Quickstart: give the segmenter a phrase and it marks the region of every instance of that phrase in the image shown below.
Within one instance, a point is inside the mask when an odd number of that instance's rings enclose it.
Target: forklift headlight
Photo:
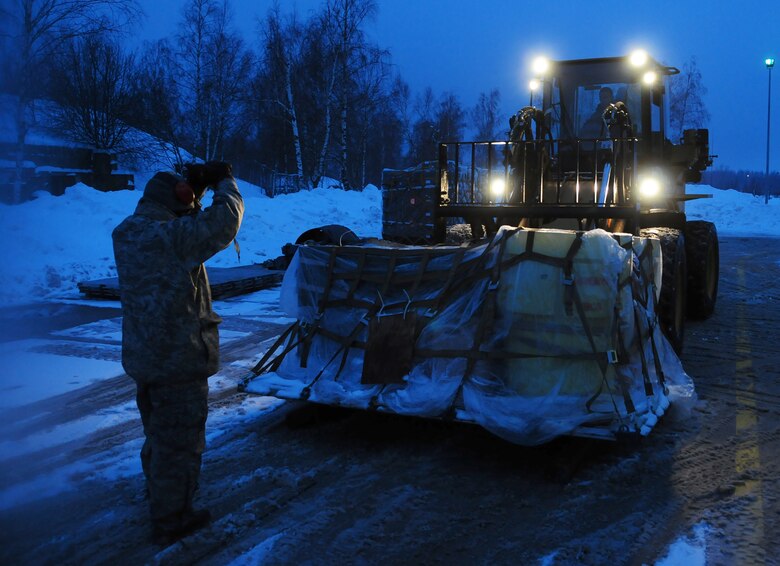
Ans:
[[[640,187],[640,193],[641,197],[648,198],[658,197],[661,193],[661,185],[658,179],[651,177],[647,177],[641,182]]]
[[[535,75],[540,76],[544,75],[548,71],[550,66],[550,62],[547,58],[542,56],[538,56],[533,60],[532,65],[532,70]]]
[[[629,59],[631,64],[636,67],[640,67],[644,66],[647,62],[648,56],[647,52],[641,49],[637,49],[632,52]]]
[[[492,180],[490,188],[492,194],[494,198],[498,198],[504,196],[505,192],[505,181],[500,178]]]

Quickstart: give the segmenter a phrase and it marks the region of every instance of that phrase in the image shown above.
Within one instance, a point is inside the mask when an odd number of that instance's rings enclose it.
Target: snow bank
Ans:
[[[18,205],[0,205],[0,237],[3,243],[0,253],[0,303],[6,305],[56,298],[75,298],[79,296],[76,284],[80,281],[115,276],[111,231],[118,223],[133,211],[142,191],[99,192],[83,184],[76,184],[58,198],[40,190],[34,200]],[[379,236],[381,232],[381,199],[379,189],[369,188],[362,192],[322,189],[269,198],[257,187],[241,181],[239,186],[245,196],[246,213],[238,239],[241,249],[240,262],[232,246],[211,259],[207,265],[226,267],[256,263],[278,256],[282,245],[295,239],[304,229],[335,223],[347,225],[362,236]],[[142,188],[153,173],[136,174],[136,185]],[[211,202],[207,195],[205,207]]]
[[[19,205],[0,205],[0,237],[3,243],[0,253],[0,301],[4,304],[23,303],[42,299],[78,297],[77,282],[116,275],[110,233],[125,216],[132,213],[140,196],[140,190],[103,193],[78,183],[59,198],[40,191],[36,199]],[[207,265],[226,267],[256,263],[278,256],[282,245],[293,240],[305,229],[335,223],[346,225],[362,236],[379,237],[381,232],[381,192],[372,185],[360,193],[335,189],[317,189],[270,199],[256,186],[239,180],[239,186],[246,199],[246,215],[238,239],[241,250],[240,261],[232,246],[213,258]],[[731,190],[721,190],[700,184],[688,187],[690,193],[714,194],[714,198],[694,201],[687,205],[689,216],[715,222],[721,235],[760,235],[780,237],[780,224],[774,220],[780,215],[780,198],[764,204],[763,198]],[[136,186],[142,188],[154,172],[136,173]]]
[[[690,194],[710,194],[714,197],[692,201],[686,204],[686,212],[690,220],[697,219],[706,220],[716,223],[719,235],[740,235],[780,237],[780,224],[776,220],[780,215],[780,199],[774,198],[765,205],[763,196],[756,196],[734,190],[724,190],[705,185],[689,185],[686,191]]]

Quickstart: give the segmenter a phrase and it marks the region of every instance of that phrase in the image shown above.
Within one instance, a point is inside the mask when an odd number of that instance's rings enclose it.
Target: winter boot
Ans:
[[[193,510],[187,511],[170,520],[163,520],[156,522],[153,526],[152,539],[155,545],[168,546],[205,526],[211,522],[211,514],[207,509],[201,510]]]

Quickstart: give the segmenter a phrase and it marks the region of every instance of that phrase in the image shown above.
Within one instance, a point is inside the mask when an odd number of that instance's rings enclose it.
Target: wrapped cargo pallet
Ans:
[[[469,246],[416,247],[379,243],[350,246],[300,246],[282,284],[281,307],[296,320],[252,372],[245,388],[250,391],[329,404],[475,422],[511,441],[532,446],[566,434],[606,437],[624,433],[647,434],[670,404],[670,395],[693,396],[692,384],[657,324],[654,308],[660,282],[661,253],[658,240],[594,231],[533,230],[503,227],[489,243]]]

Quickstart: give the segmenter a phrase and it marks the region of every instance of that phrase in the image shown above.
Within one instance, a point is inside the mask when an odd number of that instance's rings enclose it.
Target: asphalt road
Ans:
[[[534,449],[511,445],[474,426],[286,403],[273,411],[237,420],[212,436],[205,456],[199,504],[211,508],[216,521],[201,532],[163,551],[149,544],[142,479],[136,476],[109,482],[87,467],[67,476],[74,488],[57,495],[0,511],[0,563],[183,563],[224,564],[246,553],[270,564],[372,563],[535,564],[546,556],[551,564],[653,564],[680,535],[690,535],[697,526],[706,531],[708,564],[780,564],[780,354],[775,344],[780,332],[780,239],[721,238],[721,283],[716,313],[709,321],[689,323],[683,364],[695,381],[700,401],[690,413],[670,412],[647,439],[631,446],[568,437]],[[17,441],[133,400],[133,388],[127,376],[119,377],[0,416],[0,443]],[[0,464],[0,484],[7,486],[81,462],[98,467],[112,460],[111,453],[139,445],[140,425],[134,420]],[[256,356],[281,327],[240,317],[226,317],[226,326],[254,328],[254,334],[224,347],[225,379],[238,381],[245,371],[236,362]],[[249,398],[229,387],[212,395],[211,414],[245,411]],[[28,335],[47,334],[47,328],[79,323],[70,306]],[[84,321],[96,315],[87,308]],[[213,417],[208,427],[220,426]]]

